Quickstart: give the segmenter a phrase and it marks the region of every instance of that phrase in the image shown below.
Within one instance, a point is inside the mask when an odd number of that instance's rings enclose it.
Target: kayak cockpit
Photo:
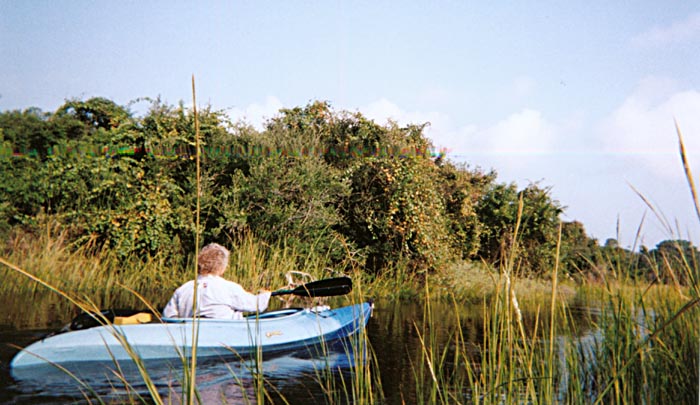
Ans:
[[[195,319],[199,322],[244,322],[252,320],[270,320],[291,317],[299,315],[304,312],[318,313],[329,310],[330,306],[317,306],[312,308],[289,308],[281,309],[260,313],[248,313],[241,319],[218,319],[201,317]],[[161,320],[166,323],[190,323],[196,320],[193,318],[163,317]]]

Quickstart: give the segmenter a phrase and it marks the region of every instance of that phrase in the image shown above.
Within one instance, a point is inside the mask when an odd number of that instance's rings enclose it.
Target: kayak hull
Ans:
[[[192,357],[192,342],[196,339],[196,358],[223,357],[249,357],[259,352],[266,354],[294,350],[330,342],[350,336],[363,329],[371,315],[372,303],[364,303],[334,309],[307,309],[275,311],[239,320],[199,319],[163,319],[164,322],[132,325],[106,325],[54,335],[27,346],[14,357],[10,365],[12,369],[41,365],[95,361],[179,359]]]

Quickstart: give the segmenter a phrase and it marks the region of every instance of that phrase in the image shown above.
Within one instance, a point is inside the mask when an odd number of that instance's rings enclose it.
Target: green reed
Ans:
[[[588,291],[589,304],[600,309],[589,314],[586,324],[595,326],[592,331],[580,330],[580,319],[575,319],[566,303],[557,299],[555,286],[549,303],[542,303],[548,308],[546,320],[542,312],[519,314],[518,298],[505,274],[497,279],[497,295],[483,303],[483,339],[476,349],[464,337],[465,328],[460,321],[461,306],[454,297],[454,331],[447,339],[437,336],[443,314],[435,314],[430,302],[437,299],[427,290],[423,321],[415,326],[421,342],[420,356],[413,363],[417,403],[658,403],[672,399],[680,403],[696,403],[698,399],[698,345],[700,334],[697,327],[700,311],[697,298],[684,297],[674,288],[663,287],[637,288],[617,286]]]
[[[657,403],[661,402],[694,403],[698,402],[698,344],[700,337],[697,326],[700,310],[697,298],[684,298],[674,289],[667,288],[635,289],[616,287],[612,289],[601,289],[598,294],[602,311],[595,322],[597,333],[569,341],[565,352],[569,380],[565,398],[569,403]]]
[[[670,275],[675,288],[658,288],[652,282],[644,288],[628,289],[607,282],[600,301],[603,311],[600,318],[600,338],[593,340],[593,349],[587,353],[579,349],[578,363],[572,374],[577,377],[586,396],[595,399],[595,403],[653,403],[664,402],[697,403],[698,397],[700,332],[697,327],[700,316],[700,266],[698,262],[684,260],[672,267],[665,259],[656,272]],[[700,221],[700,203],[687,156],[680,127],[676,126],[681,157],[696,211]],[[672,236],[673,229],[659,210],[640,194],[642,198]],[[686,286],[681,286],[677,280],[687,280]]]

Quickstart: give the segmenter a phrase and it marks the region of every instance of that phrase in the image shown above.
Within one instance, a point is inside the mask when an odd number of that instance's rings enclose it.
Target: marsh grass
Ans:
[[[533,365],[541,355],[536,342],[539,329],[539,316],[536,317],[533,335],[527,336],[519,303],[511,278],[513,268],[508,263],[515,263],[511,255],[505,262],[495,283],[492,296],[483,304],[483,341],[478,351],[480,355],[475,358],[469,354],[462,330],[458,323],[456,331],[449,337],[447,344],[442,344],[435,335],[436,325],[441,317],[433,313],[431,306],[431,290],[426,282],[423,325],[415,325],[420,340],[421,354],[419,363],[413,365],[416,387],[416,397],[419,403],[441,404],[477,402],[492,403],[535,402],[538,398],[534,381],[542,377]],[[519,220],[512,238],[517,241]],[[455,303],[455,316],[459,320],[459,307]],[[519,213],[523,212],[520,202]]]
[[[686,300],[672,293],[662,299],[645,297],[642,293],[633,294],[621,291],[601,293],[602,309],[598,322],[596,333],[570,342],[566,353],[570,382],[567,388],[567,399],[588,398],[593,403],[657,403],[664,402],[697,403],[698,361],[698,344],[700,337],[697,326],[699,315],[697,299]]]
[[[487,282],[471,280],[472,285],[483,285],[483,340],[474,356],[469,349],[460,324],[446,342],[434,338],[441,317],[432,312],[433,291],[426,287],[423,324],[414,326],[420,338],[420,361],[413,365],[418,403],[546,403],[698,403],[699,359],[700,330],[697,326],[700,318],[699,263],[684,260],[680,266],[672,266],[668,260],[663,260],[656,272],[670,275],[671,285],[661,286],[654,282],[640,283],[624,276],[635,272],[616,267],[620,261],[610,260],[599,285],[583,287],[572,297],[563,296],[558,275],[559,254],[552,273],[549,300],[538,300],[549,311],[529,310],[535,320],[526,328],[513,275],[514,249],[497,276],[487,272],[492,281],[490,289]],[[572,310],[572,304],[598,307],[585,323],[594,326],[593,332],[580,331],[580,322]],[[681,155],[699,216],[698,198],[679,131]],[[454,317],[460,320],[460,307],[455,305]],[[512,239],[518,239],[519,220]],[[452,274],[450,285],[461,276]],[[649,207],[663,220],[657,209]],[[683,286],[678,280],[686,280]]]
[[[142,258],[119,259],[117,255],[106,249],[95,252],[88,247],[76,247],[67,242],[67,231],[59,229],[59,224],[46,218],[45,231],[40,233],[17,234],[5,244],[5,260],[25,270],[33,276],[58,289],[78,295],[86,296],[99,305],[125,301],[124,304],[137,304],[133,296],[121,287],[125,286],[141,293],[150,298],[159,298],[162,289],[170,290],[176,286],[177,281],[162,269],[172,269],[175,265],[176,259],[159,256]],[[42,284],[29,277],[18,277],[6,267],[1,267],[0,273],[5,281],[0,287],[0,295],[41,296],[44,291]]]
[[[465,334],[467,325],[461,323],[464,299],[455,293],[450,299],[455,324],[449,337],[441,334],[443,314],[437,314],[432,302],[445,300],[444,279],[427,277],[421,297],[424,301],[423,317],[412,325],[421,342],[420,353],[412,359],[415,395],[419,403],[568,403],[653,402],[665,398],[673,398],[684,404],[697,399],[698,318],[697,294],[692,286],[680,288],[674,285],[629,284],[612,277],[599,284],[580,287],[572,300],[568,287],[553,283],[538,284],[536,299],[525,299],[530,283],[510,276],[506,268],[499,273],[484,274],[480,281],[489,292],[481,301],[483,338],[476,349]],[[131,306],[144,306],[149,297],[139,297],[124,287],[132,278],[113,277],[102,295],[98,290],[84,289],[84,280],[70,278],[77,271],[90,271],[88,267],[109,266],[94,275],[117,270],[109,254],[93,256],[60,247],[59,234],[53,234],[49,249],[40,245],[49,239],[36,239],[24,248],[36,255],[24,255],[15,250],[13,258],[23,259],[39,273],[46,263],[59,263],[44,275],[67,289],[55,294],[41,294],[48,287],[5,266],[6,280],[12,279],[12,291],[32,294],[52,302],[56,312],[71,312],[65,309],[94,310],[102,303],[128,297]],[[317,371],[316,379],[328,403],[382,403],[382,380],[375,356],[363,330],[359,344],[347,347],[356,353],[353,358],[370,360],[356,363],[351,374],[339,374],[321,366]],[[246,287],[281,285],[287,282],[280,274],[294,267],[295,253],[290,249],[265,246],[250,238],[233,250],[231,268]],[[351,301],[362,302],[369,295],[380,296],[383,289],[397,290],[397,278],[366,277],[358,273]],[[263,374],[264,359],[259,358],[251,403],[270,401],[286,402]],[[581,314],[573,315],[573,305],[599,307],[584,321],[598,330],[594,333],[581,330]],[[305,271],[317,278],[327,277],[322,258],[309,258]],[[22,319],[33,313],[32,309],[20,304],[13,318]],[[148,266],[147,272],[162,272],[157,259],[137,267]],[[179,389],[191,389],[190,381],[182,375]],[[138,402],[143,393],[131,388],[128,393]],[[36,287],[22,287],[21,277],[30,280]],[[156,402],[160,393],[154,390],[147,402]],[[120,262],[124,274],[134,270]],[[697,269],[688,268],[675,270],[694,273]],[[172,289],[182,281],[171,279]],[[181,272],[171,267],[167,270],[177,275]],[[276,305],[282,306],[291,304],[280,300]],[[197,402],[199,393],[195,390],[193,401]],[[402,282],[414,282],[406,275]],[[242,387],[251,381],[239,381]],[[86,389],[85,396],[95,395]]]
[[[584,302],[598,309],[588,313],[584,323],[593,326],[592,330],[581,330],[580,314],[575,316],[566,302],[558,299],[556,285],[552,286],[550,300],[541,311],[522,314],[512,285],[505,272],[496,280],[495,295],[483,302],[483,339],[476,351],[464,337],[465,330],[459,322],[462,309],[456,298],[452,316],[458,320],[453,334],[446,340],[436,338],[435,331],[440,329],[440,319],[445,315],[434,313],[430,303],[436,299],[428,289],[422,324],[415,324],[416,333],[420,336],[420,361],[413,364],[417,403],[546,403],[666,403],[670,400],[677,403],[698,403],[698,344],[700,337],[697,324],[700,314],[698,298],[686,298],[673,286],[630,287],[614,284],[588,288]]]
[[[70,245],[62,232],[57,229],[55,223],[45,225],[53,230],[40,234],[16,235],[6,246],[4,260],[26,271],[31,277],[23,276],[6,266],[0,266],[0,276],[4,280],[0,285],[0,296],[9,308],[0,315],[2,323],[19,327],[54,327],[78,314],[79,308],[47,289],[47,285],[71,295],[88,301],[100,308],[144,308],[143,302],[130,291],[136,291],[157,309],[162,309],[174,290],[183,283],[192,278],[193,257],[187,258],[167,257],[136,257],[121,259],[113,252],[108,250],[92,251]],[[295,250],[289,247],[269,246],[250,236],[245,238],[236,246],[231,246],[231,263],[224,277],[235,280],[249,290],[269,289],[273,290],[287,286],[290,281],[284,276],[293,271],[292,278],[296,284],[337,275],[326,268],[323,257],[307,255],[301,268],[298,264],[298,256]],[[290,301],[290,297],[280,297],[271,303],[273,307],[298,304],[303,300]],[[25,300],[9,299],[17,296],[30,297],[37,305],[28,306]],[[35,307],[56,309],[51,313],[34,311]],[[37,278],[46,284],[38,283]]]

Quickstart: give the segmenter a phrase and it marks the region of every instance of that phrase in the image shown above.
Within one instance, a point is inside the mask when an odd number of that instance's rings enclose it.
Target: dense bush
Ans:
[[[485,172],[449,161],[444,155],[436,152],[424,134],[424,125],[379,125],[357,113],[333,111],[328,103],[315,102],[303,107],[282,110],[259,131],[243,123],[232,123],[223,112],[205,108],[198,113],[201,147],[200,197],[202,240],[233,244],[250,235],[272,245],[287,245],[303,259],[311,251],[327,258],[328,264],[342,267],[350,260],[380,272],[400,262],[417,272],[437,268],[453,259],[482,260],[498,265],[508,255],[516,258],[516,266],[523,275],[545,274],[553,267],[563,207],[550,196],[549,189],[533,184],[519,191],[515,185],[496,183],[496,172]],[[106,247],[124,256],[174,255],[184,257],[194,249],[197,190],[194,112],[182,105],[172,106],[155,99],[141,118],[106,98],[84,100],[69,100],[52,114],[33,109],[0,113],[0,174],[0,230],[5,236],[14,231],[34,232],[38,218],[48,215],[68,227],[76,246]],[[611,261],[578,223],[562,224],[561,264],[565,273],[580,275]],[[679,261],[673,250],[659,248],[646,263]],[[663,273],[649,263],[648,272]]]

